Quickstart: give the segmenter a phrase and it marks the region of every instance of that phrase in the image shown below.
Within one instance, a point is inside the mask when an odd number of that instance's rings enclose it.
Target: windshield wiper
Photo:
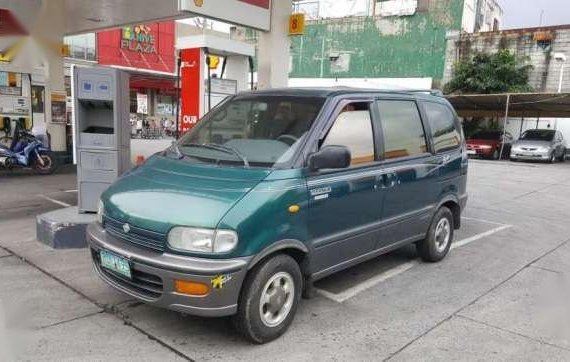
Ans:
[[[180,150],[177,144],[174,144],[169,148],[167,150],[168,153],[172,152],[176,158],[177,159],[179,160],[185,157],[183,153]]]
[[[246,168],[250,168],[250,165],[246,157],[233,147],[218,144],[208,143],[200,144],[192,143],[182,145],[185,147],[194,147],[198,148],[200,147],[219,151],[237,156],[244,164]]]

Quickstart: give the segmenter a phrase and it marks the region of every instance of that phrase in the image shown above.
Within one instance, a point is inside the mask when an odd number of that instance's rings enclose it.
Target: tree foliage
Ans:
[[[444,92],[448,94],[477,94],[512,93],[529,92],[533,90],[529,83],[529,74],[533,67],[525,64],[513,54],[510,50],[505,49],[493,54],[483,53],[476,54],[470,59],[456,63],[454,68],[452,80],[444,86]]]

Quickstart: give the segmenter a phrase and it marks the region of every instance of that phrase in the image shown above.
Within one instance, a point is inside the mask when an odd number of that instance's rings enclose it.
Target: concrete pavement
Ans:
[[[153,360],[310,360],[570,360],[570,314],[567,307],[570,266],[570,212],[570,164],[539,164],[475,161],[471,163],[469,181],[470,199],[461,230],[456,236],[458,247],[440,264],[418,263],[413,248],[406,248],[317,282],[317,287],[325,292],[310,300],[303,300],[290,331],[276,342],[257,347],[243,341],[231,329],[226,319],[201,319],[152,308],[132,300],[106,286],[92,272],[87,250],[54,251],[34,240],[35,228],[33,214],[60,206],[44,198],[29,196],[41,194],[73,204],[74,173],[44,177],[14,176],[0,181],[0,300],[7,315],[24,315],[12,330],[25,330],[18,351],[24,359],[60,360],[64,359]]]

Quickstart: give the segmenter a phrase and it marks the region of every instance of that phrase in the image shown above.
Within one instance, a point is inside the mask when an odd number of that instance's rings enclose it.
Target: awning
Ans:
[[[570,93],[518,93],[516,94],[500,94],[478,95],[454,95],[446,97],[456,110],[460,117],[504,117],[507,109],[507,100],[509,104],[508,117],[520,117],[537,118],[541,117],[564,118],[570,118]]]
[[[164,92],[170,92],[174,94],[176,91],[176,77],[158,76],[154,76],[139,74],[131,74],[129,84],[131,89],[156,89],[160,90]]]

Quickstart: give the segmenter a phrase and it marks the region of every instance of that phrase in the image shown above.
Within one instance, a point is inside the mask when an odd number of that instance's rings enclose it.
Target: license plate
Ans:
[[[476,155],[476,151],[474,150],[467,150],[467,155]]]
[[[124,258],[108,252],[103,250],[100,253],[100,258],[101,266],[109,270],[131,279],[132,277],[130,264],[128,260]]]

